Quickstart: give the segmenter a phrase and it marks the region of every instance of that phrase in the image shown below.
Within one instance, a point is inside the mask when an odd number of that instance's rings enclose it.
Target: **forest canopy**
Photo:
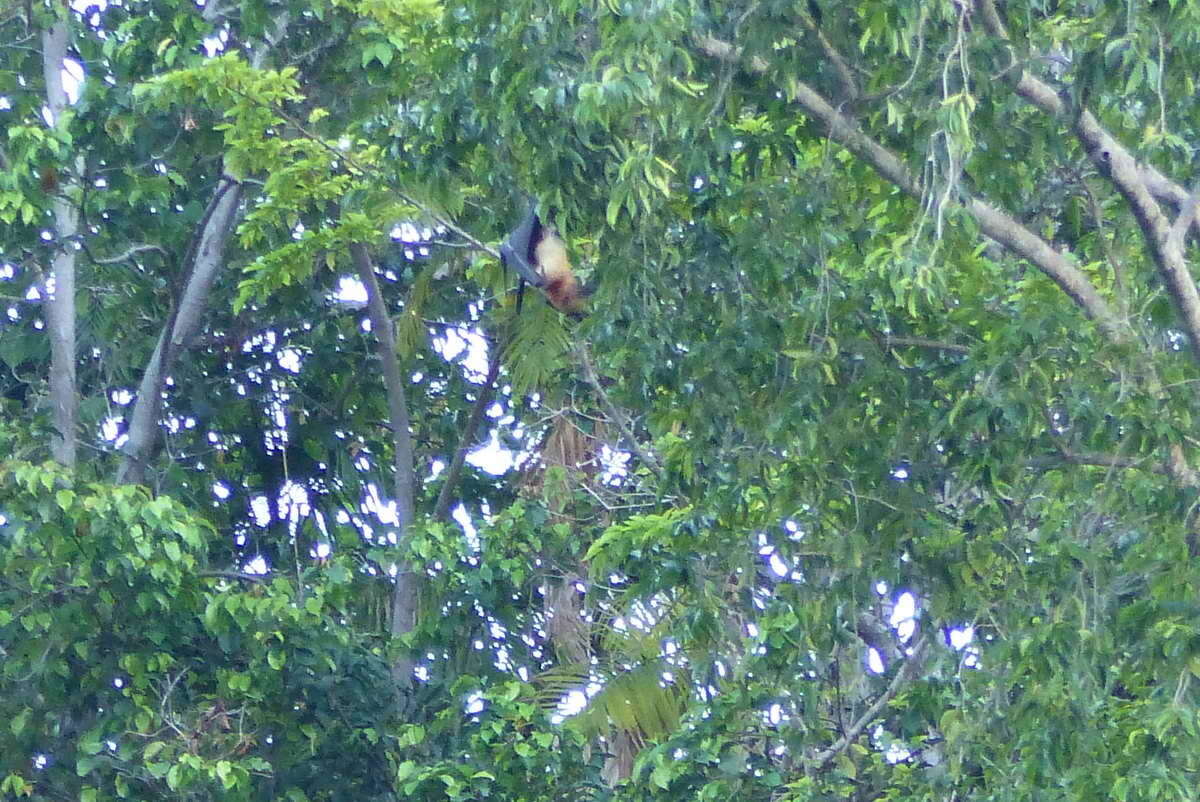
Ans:
[[[439,0],[33,0],[0,7],[0,624],[0,799],[783,800],[1193,800],[1199,771],[1200,442],[1194,424],[1200,363],[1197,148],[1200,2],[945,1]],[[581,315],[562,315],[499,251],[532,207],[559,239],[588,295]]]

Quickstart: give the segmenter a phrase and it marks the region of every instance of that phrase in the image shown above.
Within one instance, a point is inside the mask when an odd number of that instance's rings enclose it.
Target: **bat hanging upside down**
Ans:
[[[561,312],[574,316],[582,315],[586,309],[586,291],[575,276],[563,241],[552,226],[542,223],[535,206],[501,246],[500,250],[502,262],[507,266],[511,265],[523,280],[543,291],[552,305]]]

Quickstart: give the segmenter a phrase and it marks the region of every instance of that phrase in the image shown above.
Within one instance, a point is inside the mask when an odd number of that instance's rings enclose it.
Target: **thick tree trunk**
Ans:
[[[48,302],[47,315],[51,352],[51,365],[49,385],[53,422],[57,432],[52,441],[51,450],[55,461],[72,468],[76,461],[78,409],[78,396],[76,372],[76,255],[79,212],[64,195],[68,188],[64,183],[53,202],[56,248],[51,267],[55,289]],[[47,103],[52,123],[58,125],[68,105],[62,74],[68,40],[68,30],[66,21],[59,21],[42,33],[43,65]]]
[[[135,484],[144,482],[147,464],[158,437],[163,388],[168,374],[183,347],[199,331],[217,273],[224,262],[224,251],[235,220],[242,195],[241,185],[229,176],[224,176],[220,182],[201,225],[194,250],[184,269],[190,268],[187,281],[178,300],[175,312],[169,317],[143,375],[127,432],[128,440],[124,448],[125,457],[118,471],[117,482]]]
[[[370,257],[364,245],[356,243],[351,246],[351,254],[360,278],[368,293],[368,314],[372,328],[376,335],[377,353],[382,369],[393,435],[394,497],[396,501],[400,543],[406,542],[414,519],[414,455],[404,383],[397,357],[393,324],[385,306]],[[402,565],[395,578],[389,625],[391,636],[400,636],[413,630],[416,624],[416,602],[421,575],[407,564]],[[404,655],[393,664],[393,675],[400,688],[411,686],[414,666],[410,657]]]

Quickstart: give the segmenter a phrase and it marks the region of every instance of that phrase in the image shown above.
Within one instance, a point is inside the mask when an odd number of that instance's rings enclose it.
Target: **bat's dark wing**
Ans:
[[[540,236],[541,224],[537,214],[536,205],[531,207],[527,215],[499,248],[503,264],[512,267],[523,280],[540,289],[544,283],[544,278],[530,261],[528,256],[533,252],[536,238]]]

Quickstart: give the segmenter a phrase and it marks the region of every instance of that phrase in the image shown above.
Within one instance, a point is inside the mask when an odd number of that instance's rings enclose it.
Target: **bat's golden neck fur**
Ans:
[[[552,232],[547,232],[535,248],[535,262],[540,269],[544,277],[549,281],[573,273],[567,254],[564,241]]]
[[[583,289],[575,277],[567,255],[565,244],[553,231],[547,231],[535,248],[535,261],[545,280],[544,289],[548,298],[557,309],[568,314],[581,314],[585,308]]]

